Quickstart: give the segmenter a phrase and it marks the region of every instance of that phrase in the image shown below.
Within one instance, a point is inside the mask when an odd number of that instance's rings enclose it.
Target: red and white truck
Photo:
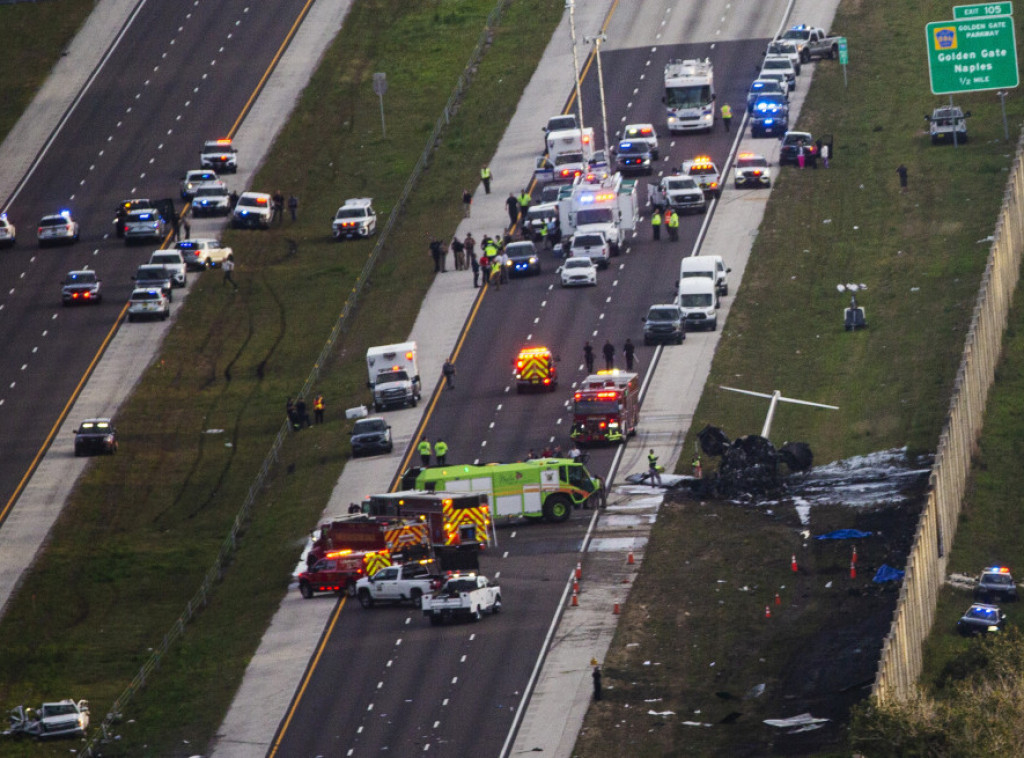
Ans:
[[[640,383],[638,374],[616,370],[599,372],[586,378],[575,391],[573,397],[573,420],[571,437],[580,446],[608,443],[624,444],[627,438],[635,434],[639,417],[640,403]]]

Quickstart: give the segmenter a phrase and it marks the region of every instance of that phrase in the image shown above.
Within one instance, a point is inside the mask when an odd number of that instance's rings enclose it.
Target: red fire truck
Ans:
[[[553,391],[557,388],[558,380],[557,374],[556,359],[547,347],[527,347],[520,351],[515,362],[515,372],[517,392],[521,393],[531,389],[541,389]]]
[[[640,383],[638,374],[616,370],[608,370],[589,376],[580,385],[573,395],[573,421],[571,437],[579,445],[610,443],[625,444],[626,438],[636,433],[640,407]]]
[[[420,521],[428,526],[430,544],[435,548],[455,546],[482,548],[496,543],[487,494],[478,492],[472,493],[431,492],[420,490],[405,490],[369,496],[363,501],[362,508],[363,513],[371,516]]]

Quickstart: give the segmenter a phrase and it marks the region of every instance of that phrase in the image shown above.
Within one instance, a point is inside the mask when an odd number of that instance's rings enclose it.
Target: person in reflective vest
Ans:
[[[729,134],[731,125],[732,113],[731,106],[724,104],[721,107],[721,115],[725,132]]]
[[[446,457],[448,449],[448,445],[442,440],[438,440],[435,444],[434,448],[437,460],[437,466],[446,466]]]
[[[432,450],[431,444],[427,438],[421,440],[418,446],[418,452],[421,458],[421,465],[425,468],[430,466]]]
[[[485,190],[485,194],[490,194],[491,188],[492,173],[488,165],[485,164],[481,167],[480,174],[483,185]]]
[[[656,208],[653,213],[651,219],[653,238],[654,241],[660,240],[660,235],[662,223],[662,216],[660,211]]]
[[[500,257],[495,257],[490,259],[491,260],[490,269],[490,284],[493,285],[496,289],[500,289],[501,279],[501,274],[502,266]]]
[[[322,394],[318,394],[314,401],[314,415],[316,424],[322,424],[324,421],[324,416],[325,402]]]
[[[670,209],[666,211],[666,221],[668,228],[670,241],[678,241],[679,214]]]
[[[658,483],[659,487],[662,483],[658,463],[658,458],[655,454],[653,449],[651,449],[648,456],[650,484]]]

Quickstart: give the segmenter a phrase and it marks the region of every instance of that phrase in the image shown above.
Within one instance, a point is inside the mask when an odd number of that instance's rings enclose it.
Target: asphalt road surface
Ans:
[[[323,656],[314,662],[306,685],[278,736],[276,754],[289,756],[409,754],[426,752],[446,756],[499,754],[584,537],[589,512],[582,511],[563,524],[525,524],[499,529],[499,548],[483,558],[482,570],[502,585],[503,613],[474,624],[433,627],[413,608],[364,609],[346,602],[329,628]],[[629,336],[637,347],[637,368],[643,376],[655,351],[642,345],[641,320],[651,302],[672,302],[680,258],[691,253],[705,216],[682,217],[679,242],[652,242],[646,213],[638,233],[608,269],[599,273],[598,287],[561,291],[553,274],[559,260],[544,253],[541,276],[517,279],[484,297],[458,355],[458,392],[442,394],[425,430],[426,437],[448,441],[450,462],[511,462],[551,444],[569,445],[571,387],[585,376],[582,347],[590,339],[598,356],[606,338],[613,342],[622,368],[622,345]],[[665,132],[661,73],[668,58],[712,57],[719,103],[730,102],[739,125],[747,90],[767,41],[783,18],[783,1],[714,12],[705,4],[684,10],[648,2],[637,8],[619,8],[610,25],[602,59],[611,141],[625,123],[652,122],[660,132],[661,157],[651,182],[694,155],[707,154],[724,167],[735,135],[725,134],[719,120],[713,133],[669,137]],[[521,346],[544,344],[559,356],[560,385],[555,392],[518,395],[511,365]],[[601,134],[596,71],[592,66],[583,84],[584,121]],[[595,449],[589,465],[592,472],[606,477],[615,449]],[[678,350],[686,350],[695,341],[713,338],[696,332]],[[723,41],[668,45],[682,39]],[[724,24],[728,34],[716,35],[715,29]],[[549,114],[537,114],[538,129]]]
[[[114,235],[113,219],[117,204],[126,197],[174,198],[180,210],[179,181],[186,170],[198,167],[202,141],[229,135],[305,3],[300,0],[284,0],[270,4],[225,0],[215,3],[144,3],[100,72],[29,175],[3,206],[18,230],[18,245],[0,257],[0,339],[7,357],[0,365],[0,448],[0,521],[17,505],[11,500],[117,321],[131,292],[134,272],[160,244],[128,246]],[[62,309],[59,285],[69,270],[87,265],[97,271],[103,283],[102,305]],[[81,227],[81,240],[72,246],[36,249],[35,226],[41,216],[69,208]],[[148,324],[133,324],[124,328],[146,329]]]

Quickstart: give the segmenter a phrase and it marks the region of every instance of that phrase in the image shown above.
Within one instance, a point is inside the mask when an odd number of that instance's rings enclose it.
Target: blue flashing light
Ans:
[[[578,200],[579,204],[590,204],[594,202],[595,196],[591,191],[587,193],[583,193],[579,196]]]
[[[630,141],[624,141],[619,144],[620,149],[628,149],[632,148],[632,142]]]

